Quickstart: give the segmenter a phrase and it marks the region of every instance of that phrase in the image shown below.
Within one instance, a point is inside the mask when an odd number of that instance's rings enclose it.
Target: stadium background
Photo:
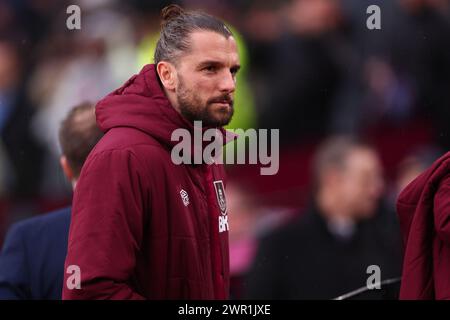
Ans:
[[[448,0],[281,0],[259,1],[220,0],[152,1],[86,0],[80,1],[45,0],[1,0],[0,8],[0,244],[9,225],[14,222],[70,203],[71,190],[58,164],[57,132],[60,121],[71,107],[85,100],[96,101],[114,89],[152,60],[152,54],[158,34],[160,9],[169,3],[178,3],[187,8],[198,8],[222,18],[232,27],[238,40],[243,70],[239,75],[235,117],[229,128],[280,128],[280,170],[276,176],[261,176],[257,165],[228,165],[229,181],[227,196],[230,213],[232,273],[238,275],[246,271],[255,251],[253,241],[301,210],[310,194],[310,164],[316,147],[325,138],[333,134],[348,133],[363,137],[375,145],[383,162],[386,180],[385,198],[392,206],[400,188],[408,178],[409,170],[419,170],[449,149],[450,85],[450,6]],[[81,30],[68,30],[66,8],[73,3],[81,7]],[[366,25],[368,6],[374,4],[381,8],[381,30],[369,30]]]

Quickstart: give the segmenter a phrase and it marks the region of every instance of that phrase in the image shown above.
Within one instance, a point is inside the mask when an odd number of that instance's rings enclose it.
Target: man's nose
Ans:
[[[221,80],[220,84],[220,88],[219,88],[221,92],[231,93],[235,91],[236,87],[236,83],[235,78],[231,72],[227,71],[228,72],[225,72]]]

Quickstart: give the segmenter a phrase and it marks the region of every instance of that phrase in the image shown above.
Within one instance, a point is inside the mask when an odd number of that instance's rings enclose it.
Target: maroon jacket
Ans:
[[[65,270],[71,265],[79,265],[81,273],[81,289],[69,289],[66,283],[75,279],[66,272],[62,299],[228,299],[229,279],[228,230],[223,225],[219,233],[219,220],[226,218],[226,204],[221,188],[225,181],[223,165],[174,165],[170,157],[171,148],[179,142],[171,142],[171,133],[178,128],[184,128],[192,132],[193,126],[175,111],[161,89],[154,65],[147,65],[121,87],[101,100],[96,107],[97,122],[105,134],[86,160],[74,196],[68,247]],[[220,128],[221,135],[226,132]]]
[[[399,216],[405,250],[400,299],[450,299],[450,152],[438,160],[427,170],[418,177],[403,190],[399,197],[397,204],[397,211]]]

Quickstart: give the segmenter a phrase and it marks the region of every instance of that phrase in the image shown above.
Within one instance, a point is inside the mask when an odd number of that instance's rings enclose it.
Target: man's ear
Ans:
[[[170,91],[174,91],[176,89],[177,79],[177,73],[175,68],[173,64],[170,63],[165,61],[162,61],[157,64],[156,68],[157,72],[162,84],[166,90]]]
[[[74,174],[72,169],[69,164],[67,159],[66,156],[62,155],[60,158],[60,164],[67,179],[71,182],[72,182],[74,178]]]

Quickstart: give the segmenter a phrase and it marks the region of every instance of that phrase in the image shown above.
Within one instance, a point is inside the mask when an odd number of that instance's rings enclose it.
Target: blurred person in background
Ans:
[[[243,285],[252,265],[255,256],[257,251],[259,240],[263,235],[267,234],[281,225],[290,218],[293,212],[286,208],[272,208],[264,205],[259,197],[255,194],[253,189],[244,183],[239,179],[229,179],[227,186],[227,205],[228,209],[232,214],[229,219],[230,225],[234,226],[230,230],[229,242],[230,250],[230,275],[231,279],[230,290],[230,299],[237,299],[243,298]]]
[[[268,113],[271,106],[267,102],[271,92],[269,88],[273,80],[271,72],[277,62],[273,59],[277,52],[277,43],[283,32],[283,18],[280,12],[284,4],[282,1],[252,1],[240,2],[235,11],[238,15],[235,26],[242,32],[247,48],[249,64],[248,73],[249,83],[254,96],[257,120],[260,119],[262,114]]]
[[[77,104],[85,100],[97,101],[113,90],[127,79],[130,72],[137,72],[137,55],[134,40],[134,30],[131,22],[132,16],[125,14],[129,7],[126,3],[122,4],[110,0],[101,2],[85,1],[80,1],[79,5],[82,11],[81,30],[68,30],[65,26],[67,15],[54,21],[54,25],[63,24],[64,28],[57,28],[47,36],[37,51],[40,61],[31,76],[31,85],[28,92],[38,107],[31,124],[34,136],[47,147],[45,161],[45,175],[40,189],[42,196],[54,197],[61,188],[62,180],[55,169],[60,151],[57,139],[59,124],[68,111],[67,101]]]
[[[26,93],[26,83],[23,78],[26,72],[18,46],[13,42],[0,40],[0,134],[7,164],[3,167],[0,170],[4,170],[3,174],[6,175],[4,189],[6,194],[10,196],[24,199],[29,198],[35,194],[39,188],[42,171],[42,160],[43,147],[35,137],[30,129],[31,119],[34,113],[34,109],[30,102]],[[11,167],[11,171],[6,169]]]
[[[448,14],[449,5],[448,1],[432,0],[397,0],[398,11],[391,29],[385,36],[389,44],[388,62],[385,66],[379,65],[375,69],[375,83],[380,83],[378,91],[383,96],[386,103],[378,105],[387,107],[383,119],[390,121],[397,119],[399,114],[404,120],[413,120],[427,123],[433,130],[433,140],[439,143],[439,147],[447,149],[450,145],[450,134],[448,130],[448,123],[450,119],[450,68],[450,22]],[[383,86],[381,79],[385,79]]]
[[[450,119],[450,41],[449,43],[450,33],[449,5],[448,1],[432,0],[400,0],[401,6],[405,13],[402,19],[397,20],[398,36],[392,39],[393,47],[393,62],[396,72],[409,79],[415,96],[415,104],[418,116],[429,120],[435,131],[434,139],[438,142],[440,147],[446,149],[450,148],[450,132],[448,126]]]
[[[63,282],[64,262],[67,251],[67,243],[70,221],[71,208],[67,207],[59,210],[22,221],[12,225],[6,237],[0,256],[0,299],[22,299],[26,300],[61,299]],[[83,103],[73,108],[62,123],[60,128],[59,139],[62,150],[60,161],[61,166],[67,178],[75,189],[84,162],[90,152],[97,142],[103,135],[96,123],[93,103]]]
[[[331,299],[365,286],[368,278],[367,269],[370,265],[380,266],[382,280],[400,276],[400,256],[395,249],[390,247],[392,241],[388,237],[395,237],[398,231],[388,234],[380,231],[386,226],[376,221],[379,215],[386,214],[379,212],[384,183],[381,165],[377,155],[373,148],[355,139],[346,137],[334,137],[323,143],[317,152],[314,164],[314,178],[315,184],[312,203],[298,221],[293,222],[262,239],[259,251],[246,283],[246,297],[253,299]],[[379,298],[376,293],[366,298]]]
[[[270,76],[266,89],[269,94],[266,103],[269,104],[260,111],[260,126],[264,128],[280,128],[281,135],[280,139],[282,143],[303,142],[313,138],[318,139],[330,131],[335,108],[335,101],[345,74],[343,66],[351,56],[344,53],[346,49],[346,42],[343,30],[344,26],[339,1],[333,0],[293,0],[288,3],[282,11],[282,15],[285,19],[284,31],[275,42],[275,50],[271,57],[272,62],[266,71]]]

